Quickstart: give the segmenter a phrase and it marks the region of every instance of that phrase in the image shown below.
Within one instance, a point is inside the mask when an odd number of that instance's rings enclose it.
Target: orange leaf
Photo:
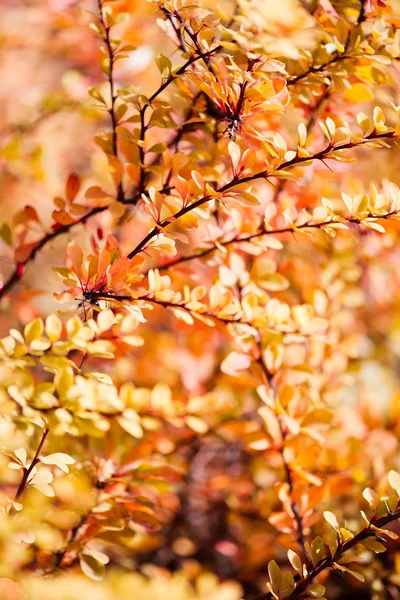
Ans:
[[[80,187],[80,179],[78,175],[74,173],[73,173],[69,175],[69,176],[66,183],[66,197],[69,202],[72,203],[79,191]]]

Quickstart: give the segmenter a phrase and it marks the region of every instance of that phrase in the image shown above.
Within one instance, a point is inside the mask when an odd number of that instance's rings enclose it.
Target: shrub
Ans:
[[[398,597],[400,581],[398,530],[400,517],[398,336],[400,199],[397,143],[400,133],[398,97],[399,19],[395,2],[349,0],[274,2],[244,0],[216,7],[205,1],[167,0],[145,3],[100,0],[88,32],[82,6],[66,2],[58,11],[38,5],[49,18],[39,29],[59,35],[37,42],[64,70],[64,92],[50,91],[34,121],[19,127],[12,120],[2,152],[3,165],[19,180],[52,191],[46,171],[58,180],[50,222],[42,198],[20,208],[6,177],[5,207],[13,202],[14,215],[0,223],[3,257],[1,290],[4,336],[0,343],[1,460],[0,590],[6,599],[128,598],[234,600],[299,598]],[[75,145],[64,150],[75,167],[62,176],[39,145],[32,150],[32,129],[50,119],[69,122]],[[62,132],[49,134],[52,158],[58,153]],[[49,287],[62,307],[50,308]],[[158,75],[145,56],[152,48]],[[95,126],[94,150],[85,140]],[[98,47],[102,77],[94,62]],[[89,84],[90,105],[81,95]],[[71,125],[71,111],[82,125]],[[59,279],[48,279],[51,267]]]

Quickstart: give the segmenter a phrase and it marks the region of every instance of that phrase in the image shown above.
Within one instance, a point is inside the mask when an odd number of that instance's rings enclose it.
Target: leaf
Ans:
[[[243,371],[249,369],[252,361],[249,355],[237,352],[231,352],[222,362],[220,367],[222,372],[228,375],[235,376],[239,375]]]
[[[400,476],[396,471],[392,470],[388,473],[388,478],[389,484],[396,492],[399,497],[400,495]]]
[[[325,556],[325,546],[323,541],[321,537],[317,536],[316,538],[312,540],[311,544],[312,558],[314,566],[318,564]]]
[[[116,420],[122,428],[134,438],[139,439],[143,437],[143,430],[137,417],[137,414],[135,419],[127,418],[128,411],[124,411],[124,416],[118,416]]]
[[[278,273],[273,273],[275,274],[271,274],[263,276],[262,279],[258,279],[257,282],[260,287],[268,291],[282,291],[289,288],[289,282],[282,274]]]
[[[307,594],[311,596],[311,597],[320,598],[324,595],[325,591],[325,587],[323,585],[317,584],[310,584],[307,588]]]
[[[336,516],[331,512],[327,511],[326,510],[323,514],[324,517],[327,522],[339,533],[340,529]]]
[[[41,483],[43,484],[32,484],[34,488],[41,492],[44,495],[48,497],[54,497],[55,495],[53,488],[49,485],[45,483]]]
[[[344,92],[344,97],[348,100],[355,103],[368,102],[374,99],[374,95],[370,88],[366,85],[362,83],[355,83]]]
[[[300,558],[295,552],[290,549],[289,549],[287,555],[288,553],[288,558],[293,568],[298,574],[302,574],[302,563]]]
[[[120,338],[122,342],[123,342],[128,345],[134,347],[139,347],[144,345],[144,340],[141,336],[137,335],[125,335]]]
[[[78,175],[74,173],[73,173],[69,175],[69,176],[66,183],[66,198],[71,204],[77,195],[80,189],[80,179]]]
[[[162,54],[159,54],[155,59],[156,64],[158,69],[159,70],[162,77],[169,77],[171,73],[172,67],[172,63],[170,59]]]
[[[24,329],[24,336],[27,344],[30,345],[33,341],[39,339],[42,334],[44,330],[43,320],[39,318],[36,318],[26,325]]]
[[[80,566],[83,572],[86,576],[95,581],[99,581],[102,580],[105,574],[105,568],[103,563],[97,560],[90,554],[83,553],[79,555]]]
[[[386,551],[386,547],[375,539],[369,538],[366,539],[362,541],[362,543],[365,547],[371,550],[376,553],[382,553]]]
[[[63,226],[67,226],[72,224],[73,222],[74,224],[74,219],[67,211],[63,210],[54,210],[52,213],[52,217],[55,222]]]
[[[364,499],[369,503],[371,507],[375,509],[379,503],[380,499],[378,495],[375,491],[370,488],[365,488],[362,495],[363,495]]]
[[[57,341],[60,337],[62,332],[62,325],[61,321],[58,316],[54,314],[50,314],[46,319],[45,326],[45,330],[47,335],[50,339],[53,342]]]
[[[68,244],[67,253],[74,267],[76,274],[80,274],[81,269],[83,262],[83,253],[79,245],[74,241],[73,241]]]
[[[35,469],[31,472],[35,474],[29,480],[29,484],[32,485],[50,484],[53,480],[53,476],[51,472],[47,470],[43,469],[41,470],[40,470],[35,473]]]
[[[334,562],[333,565],[334,568],[341,572],[350,574],[358,580],[362,582],[366,581],[365,580],[364,576],[361,574],[355,571],[351,570],[344,566]]]
[[[11,245],[12,241],[12,232],[11,228],[9,224],[3,221],[1,222],[0,223],[0,237],[7,245]]]
[[[200,418],[200,417],[190,415],[185,418],[185,420],[186,424],[194,431],[197,433],[202,434],[206,433],[208,431],[209,427],[206,421],[205,420]]]
[[[102,333],[109,330],[112,326],[114,321],[114,314],[112,310],[108,309],[100,312],[97,317],[97,325],[101,333]]]
[[[129,514],[129,518],[136,524],[141,526],[147,531],[154,532],[160,530],[161,526],[157,519],[152,515],[147,512],[138,511],[134,511]]]
[[[268,563],[268,572],[272,587],[274,591],[274,592],[279,593],[282,581],[282,574],[280,569],[276,562],[273,560]]]
[[[85,197],[88,199],[101,199],[110,197],[110,194],[98,186],[92,186],[87,189],[85,193]]]
[[[54,453],[49,455],[40,457],[40,461],[44,464],[50,465],[54,465],[58,467],[66,473],[70,472],[67,466],[73,464],[77,461],[67,454],[58,452],[59,453]]]
[[[114,220],[120,219],[123,216],[125,212],[125,208],[123,204],[120,202],[111,202],[108,208]]]
[[[234,142],[230,141],[228,145],[228,149],[232,162],[233,168],[233,172],[234,176],[238,176],[238,169],[241,155],[239,146]]]
[[[27,462],[27,453],[25,449],[24,448],[21,448],[14,450],[14,454],[20,463],[24,466],[26,466]]]

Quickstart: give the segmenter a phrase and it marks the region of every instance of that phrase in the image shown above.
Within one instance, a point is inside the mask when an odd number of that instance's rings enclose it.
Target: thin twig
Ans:
[[[99,16],[100,20],[105,32],[105,36],[103,38],[107,51],[109,62],[108,76],[107,76],[110,88],[111,104],[109,111],[112,125],[112,153],[114,157],[118,159],[118,138],[117,129],[118,123],[115,108],[117,97],[114,86],[114,75],[115,55],[112,48],[110,34],[111,30],[111,26],[108,26],[103,14],[103,4],[102,0],[98,0]],[[118,201],[124,201],[124,193],[122,185],[122,181],[120,181],[117,190],[117,197]]]
[[[30,476],[35,466],[40,461],[39,456],[47,437],[49,433],[49,429],[46,425],[42,436],[33,459],[29,467],[27,468],[24,467],[23,474],[22,478],[14,499],[14,502],[18,502],[26,487]]]
[[[284,447],[283,443],[285,439],[286,435],[281,419],[278,416],[278,420],[282,441],[282,443],[279,450],[284,468],[289,489],[290,506],[293,513],[294,520],[297,531],[297,540],[302,550],[307,567],[309,569],[312,565],[306,549],[306,539],[303,528],[303,521],[300,513],[298,509],[297,504],[293,499],[294,489],[294,485],[292,471],[289,464],[286,460],[284,453]],[[261,336],[259,336],[259,341],[258,343],[260,356],[257,362],[260,366],[269,386],[276,396],[277,393],[273,381],[273,375],[268,368],[263,358],[261,343]]]

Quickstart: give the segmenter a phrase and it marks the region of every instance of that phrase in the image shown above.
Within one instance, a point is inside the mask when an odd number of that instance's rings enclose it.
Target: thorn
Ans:
[[[334,172],[330,166],[325,162],[323,158],[320,159],[323,164],[333,173]]]

